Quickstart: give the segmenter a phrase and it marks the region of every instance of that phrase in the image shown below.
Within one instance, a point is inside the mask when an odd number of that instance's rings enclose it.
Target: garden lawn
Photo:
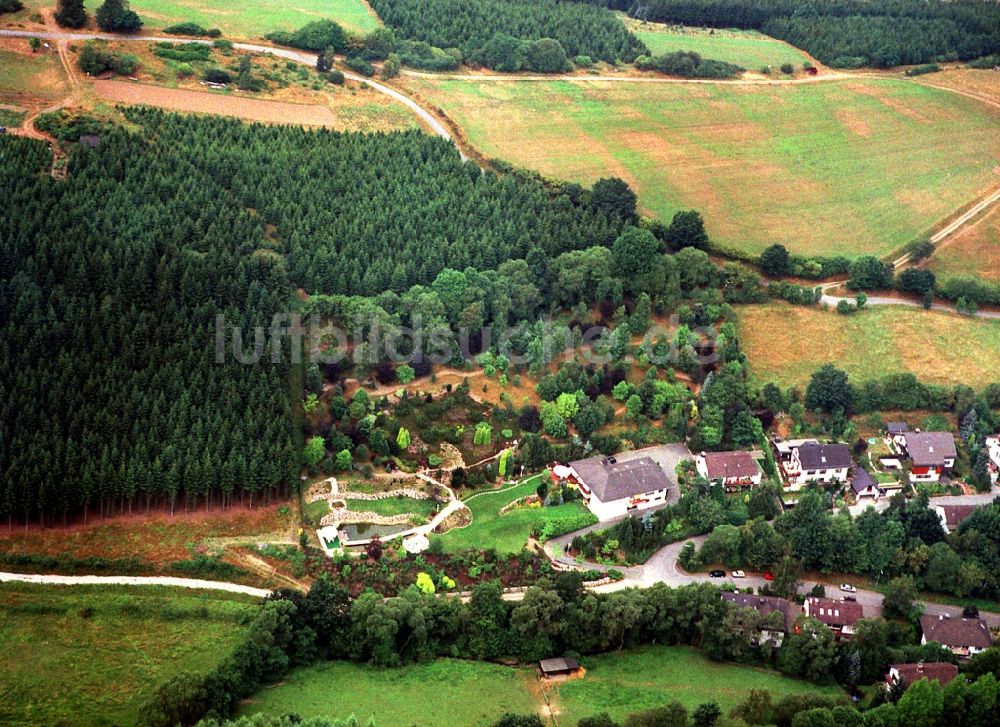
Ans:
[[[910,371],[923,382],[945,384],[967,384],[975,388],[1000,381],[996,361],[1000,359],[1000,321],[965,317],[955,314],[898,306],[875,306],[851,315],[842,315],[832,311],[780,303],[762,305],[739,306],[740,339],[755,378],[762,382],[774,381],[784,386],[805,386],[813,372],[825,363],[831,363],[848,372],[854,384],[882,377],[887,374]]]
[[[153,587],[78,587],[9,583],[0,585],[0,673],[0,724],[71,724],[80,726],[140,723],[140,710],[163,681],[184,671],[204,672],[218,664],[237,643],[245,630],[240,618],[257,607],[245,596]]]
[[[662,24],[634,21],[628,21],[627,25],[655,56],[680,51],[693,51],[704,57],[734,64],[751,71],[758,71],[765,66],[771,66],[776,73],[780,64],[791,63],[798,71],[809,59],[803,52],[783,42],[754,31],[727,30],[696,28],[675,29]]]
[[[699,209],[717,249],[752,256],[774,243],[782,243],[795,253],[813,255],[890,255],[998,182],[995,169],[1000,161],[1000,110],[968,97],[902,80],[873,78],[777,85],[565,81],[517,82],[406,77],[406,87],[442,110],[461,128],[473,146],[487,157],[503,159],[554,178],[589,184],[610,174],[623,178],[638,192],[641,211],[666,222],[680,209]]]
[[[648,646],[632,650],[588,657],[582,660],[586,673],[584,678],[554,683],[550,696],[553,710],[561,724],[574,725],[579,719],[606,711],[615,720],[621,720],[630,713],[661,706],[676,699],[691,711],[700,703],[714,701],[720,705],[724,714],[747,698],[751,689],[768,689],[776,701],[789,694],[841,694],[841,690],[835,686],[823,687],[808,682],[787,678],[775,672],[735,664],[712,662],[695,650],[682,647]]]
[[[347,30],[362,34],[370,32],[379,26],[379,21],[363,0],[299,0],[289,3],[278,0],[213,0],[209,3],[202,0],[131,0],[130,5],[141,17],[147,30],[158,30],[171,25],[187,21],[195,22],[206,28],[220,28],[226,37],[256,39],[275,30],[293,30],[314,20],[327,18],[336,21]],[[86,8],[92,15],[102,0],[86,0]]]
[[[423,516],[427,516],[435,509],[436,503],[429,499],[417,499],[406,497],[394,497],[380,500],[359,500],[347,499],[347,509],[358,512],[372,512],[385,516],[390,516],[402,514],[415,514]]]
[[[505,712],[527,714],[539,712],[542,702],[533,669],[517,669],[488,663],[447,659],[395,669],[383,669],[346,662],[327,662],[291,672],[278,686],[261,690],[240,709],[241,714],[265,713],[274,714],[296,713],[304,718],[317,717],[345,718],[353,714],[364,724],[372,717],[377,727],[402,727],[443,724],[455,727],[483,726],[492,724]]]
[[[553,507],[535,508],[517,508],[501,516],[499,510],[516,499],[535,493],[540,478],[534,477],[519,485],[503,492],[476,494],[465,499],[472,514],[472,523],[464,528],[452,530],[440,537],[447,553],[471,549],[495,548],[500,553],[515,553],[522,550],[535,526],[540,526],[548,519],[584,516],[590,514],[582,502],[577,501]]]
[[[956,277],[979,277],[995,283],[1000,282],[1000,202],[985,214],[944,242],[928,261],[927,266],[940,278],[944,279]]]

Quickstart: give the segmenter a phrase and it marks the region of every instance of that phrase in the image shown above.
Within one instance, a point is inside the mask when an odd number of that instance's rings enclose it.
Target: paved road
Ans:
[[[923,303],[912,299],[891,296],[867,294],[866,306],[884,305],[914,307],[923,308]],[[821,298],[821,303],[834,307],[841,301],[846,301],[853,305],[855,304],[855,297],[834,296],[824,293]],[[954,313],[958,314],[954,305],[936,302],[931,305],[931,310]],[[975,317],[990,319],[1000,319],[1000,311],[988,310],[981,310],[976,312]],[[831,287],[839,287],[841,283],[834,283]]]
[[[71,33],[59,31],[50,31],[38,32],[1,29],[0,36],[15,37],[36,37],[49,40],[65,41],[97,39],[140,42],[191,42],[209,45],[213,42],[208,40],[179,38],[175,36],[125,36],[102,33]],[[437,135],[452,142],[451,134],[439,120],[415,101],[404,94],[372,79],[345,70],[345,78],[368,84],[373,89],[390,97],[409,108],[415,114]],[[291,49],[245,43],[234,43],[234,47],[246,51],[270,54],[312,67],[316,65],[317,55]],[[468,159],[460,150],[463,160]]]
[[[270,590],[257,588],[224,582],[163,576],[152,577],[106,576],[85,575],[81,576],[45,575],[9,573],[0,572],[0,582],[21,582],[60,585],[152,585],[225,591],[264,598],[271,594]]]

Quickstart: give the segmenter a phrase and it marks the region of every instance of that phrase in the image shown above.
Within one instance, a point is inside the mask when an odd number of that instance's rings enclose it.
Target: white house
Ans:
[[[985,443],[990,463],[989,465],[991,481],[995,485],[1000,479],[1000,434],[985,438]]]
[[[702,478],[714,482],[719,480],[727,490],[734,490],[759,486],[762,481],[763,473],[755,458],[747,451],[732,451],[730,452],[702,452],[695,460],[697,469]]]
[[[993,642],[992,633],[984,620],[976,618],[952,618],[946,615],[923,615],[920,620],[923,633],[921,644],[935,642],[944,646],[961,658],[968,658],[991,647]]]
[[[882,485],[869,473],[861,467],[855,467],[852,472],[851,481],[851,488],[854,493],[857,500],[867,497],[871,497],[875,500],[886,494]]]
[[[568,479],[576,483],[589,509],[602,521],[608,520],[667,503],[668,490],[678,486],[651,457],[646,456],[619,462],[613,457],[594,457],[569,463]]]
[[[981,505],[935,505],[934,509],[941,521],[942,527],[945,533],[948,534],[958,529],[962,522],[983,506]]]
[[[848,473],[853,463],[849,447],[845,444],[832,443],[828,444],[821,444],[814,440],[774,441],[787,487],[793,491],[798,490],[805,484],[811,482],[831,483],[831,482],[848,482]]]
[[[900,453],[911,462],[910,479],[915,482],[937,482],[953,468],[957,454],[954,437],[950,432],[906,432],[892,437]]]

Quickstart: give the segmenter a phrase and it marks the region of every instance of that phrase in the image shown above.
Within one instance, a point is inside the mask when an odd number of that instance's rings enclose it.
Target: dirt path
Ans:
[[[225,591],[235,593],[240,593],[260,598],[264,598],[271,594],[270,590],[224,582],[163,576],[95,576],[91,575],[77,576],[22,574],[0,572],[0,582],[20,582],[56,585],[153,585]]]

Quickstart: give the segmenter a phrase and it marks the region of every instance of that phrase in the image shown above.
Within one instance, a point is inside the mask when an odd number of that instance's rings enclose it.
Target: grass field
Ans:
[[[849,373],[853,381],[860,382],[896,372],[910,371],[926,382],[949,384],[963,383],[977,388],[1000,380],[996,362],[1000,357],[1000,321],[968,318],[952,314],[893,306],[874,307],[846,317],[832,311],[776,303],[740,307],[741,340],[756,378],[763,382],[775,381],[783,385],[806,385],[813,372],[825,363],[832,362]]]
[[[826,255],[889,254],[920,235],[1000,179],[996,171],[1000,158],[999,112],[974,99],[900,80],[872,79],[777,85],[598,82],[504,82],[422,78],[405,80],[406,86],[442,109],[462,128],[473,146],[488,157],[501,158],[551,177],[590,183],[603,176],[619,175],[636,188],[643,212],[667,221],[680,208],[700,209],[716,245],[753,254],[777,241],[797,253]]]
[[[8,108],[0,108],[0,126],[11,127],[17,127],[22,124],[26,115],[26,111],[21,111]]]
[[[0,43],[0,102],[14,102],[29,103],[33,101],[45,103],[62,99],[68,94],[69,86],[56,54],[31,54],[9,49],[17,44],[9,39],[3,39]]]
[[[751,689],[768,689],[776,701],[789,694],[805,693],[840,694],[838,687],[825,687],[784,677],[775,672],[724,663],[712,662],[696,651],[682,647],[650,646],[633,650],[589,657],[584,660],[587,675],[582,679],[566,681],[553,686],[551,698],[553,709],[561,724],[573,725],[581,718],[605,711],[614,719],[620,720],[630,713],[659,706],[673,700],[681,701],[690,711],[705,701],[717,701],[724,713],[746,699]]]
[[[455,727],[477,727],[491,724],[505,712],[534,713],[540,709],[541,697],[532,669],[518,669],[479,662],[442,659],[430,663],[389,670],[345,662],[329,662],[294,671],[278,686],[262,690],[241,708],[241,714],[264,712],[272,714],[296,713],[305,718],[322,716],[342,718],[355,714],[364,724],[371,716],[379,727],[446,724]]]
[[[333,19],[350,31],[366,33],[378,27],[378,22],[363,0],[299,0],[291,4],[278,0],[213,0],[210,4],[199,0],[132,0],[131,7],[140,14],[147,28],[156,29],[184,21],[196,22],[207,28],[219,27],[227,37],[258,38],[274,30],[293,30],[313,20],[324,18]],[[87,0],[86,7],[92,13],[100,4],[100,0]]]
[[[359,500],[347,499],[348,509],[360,512],[373,512],[381,515],[388,516],[411,513],[426,516],[430,514],[436,507],[436,503],[428,499],[421,500],[405,497],[394,497],[380,500]]]
[[[245,628],[239,624],[240,615],[254,608],[244,596],[198,593],[184,589],[44,586],[31,584],[0,584],[0,648],[5,656],[0,662],[0,723],[7,725],[48,724],[96,725],[138,724],[141,708],[162,681],[185,670],[204,671],[218,663],[238,641]]]
[[[799,50],[787,44],[754,31],[724,30],[711,30],[700,28],[674,28],[661,24],[628,20],[627,25],[638,38],[643,41],[655,56],[678,51],[691,51],[699,53],[703,57],[736,64],[750,71],[758,71],[765,66],[770,66],[776,71],[781,64],[790,63],[800,71],[803,63],[808,61],[808,57]]]
[[[133,0],[128,4],[141,16],[146,30],[159,30],[167,26],[187,21],[195,22],[206,28],[220,28],[226,37],[256,39],[274,30],[293,30],[313,20],[327,18],[335,20],[347,30],[357,33],[367,33],[379,26],[379,22],[364,0],[299,0],[293,3],[284,3],[279,0],[214,0],[207,2],[200,0]],[[3,22],[24,22],[40,10],[57,7],[55,0],[24,0],[25,10],[2,18]],[[103,0],[85,0],[85,6],[92,19],[94,12]]]
[[[995,205],[990,211],[946,241],[945,245],[934,253],[927,265],[937,275],[942,278],[965,276],[976,276],[995,282],[1000,282],[1000,205]]]
[[[440,537],[447,552],[493,547],[500,553],[514,553],[522,550],[534,526],[548,519],[572,516],[588,512],[580,501],[552,507],[515,509],[503,515],[498,514],[501,508],[517,499],[534,493],[538,484],[538,478],[533,478],[506,492],[482,494],[468,500],[468,506],[473,516],[472,523],[464,528],[452,530]]]

